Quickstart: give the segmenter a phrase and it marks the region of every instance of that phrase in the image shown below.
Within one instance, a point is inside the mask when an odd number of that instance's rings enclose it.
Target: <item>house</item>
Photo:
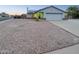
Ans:
[[[65,17],[64,16],[65,11],[62,10],[53,6],[48,6],[50,7],[46,7],[42,9],[36,11],[30,12],[29,12],[26,14],[30,17],[32,17],[32,15],[39,12],[43,14],[43,18],[45,18],[47,20],[61,20]]]
[[[1,13],[0,14],[0,21],[9,19],[11,17],[9,15],[3,12]]]

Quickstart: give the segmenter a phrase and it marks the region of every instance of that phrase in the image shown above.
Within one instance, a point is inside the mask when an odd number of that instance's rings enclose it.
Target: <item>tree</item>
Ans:
[[[75,6],[70,6],[67,10],[67,14],[68,18],[79,18],[79,9]]]
[[[38,21],[43,18],[44,15],[43,12],[38,12],[33,14],[33,18],[37,19],[35,20]]]

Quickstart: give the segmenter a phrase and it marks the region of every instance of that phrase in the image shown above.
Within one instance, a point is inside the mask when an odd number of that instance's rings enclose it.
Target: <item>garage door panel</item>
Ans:
[[[53,13],[50,14],[48,13],[44,16],[46,16],[46,20],[61,20],[63,18],[63,14],[62,14],[58,13],[60,14],[55,13],[51,14]]]

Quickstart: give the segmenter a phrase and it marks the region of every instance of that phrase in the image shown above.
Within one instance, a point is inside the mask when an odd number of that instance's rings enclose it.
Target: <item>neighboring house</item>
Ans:
[[[26,17],[30,16],[28,17],[32,17],[32,15],[38,12],[43,13],[43,18],[45,18],[47,20],[62,20],[64,17],[64,13],[66,13],[62,10],[53,6],[49,6],[49,7],[44,8],[36,11],[30,12],[27,13],[28,16]]]
[[[9,15],[3,12],[1,13],[0,14],[0,21],[9,19],[11,17]]]

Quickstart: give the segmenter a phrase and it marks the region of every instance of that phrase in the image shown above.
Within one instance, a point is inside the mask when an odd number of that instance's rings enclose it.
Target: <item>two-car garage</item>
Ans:
[[[61,13],[47,13],[45,14],[46,20],[62,20],[63,18],[63,14]]]

